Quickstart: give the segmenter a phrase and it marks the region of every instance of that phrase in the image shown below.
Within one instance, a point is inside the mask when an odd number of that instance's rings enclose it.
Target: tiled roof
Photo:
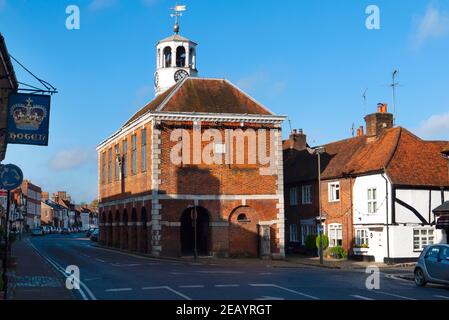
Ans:
[[[364,174],[385,171],[394,184],[399,185],[424,186],[449,186],[448,161],[440,154],[444,149],[449,147],[449,141],[425,141],[416,136],[406,129],[399,127],[385,130],[385,131],[377,137],[362,136],[339,141],[325,145],[326,152],[322,156],[322,179],[329,179],[339,178],[347,175],[356,176]],[[285,162],[285,179],[287,183],[317,179],[317,158],[306,151],[297,151],[287,150],[294,153]]]
[[[200,113],[235,114],[245,114],[272,115],[272,113],[259,103],[226,80],[222,79],[187,78],[160,95],[136,113],[125,125],[125,126],[151,111],[165,112]]]

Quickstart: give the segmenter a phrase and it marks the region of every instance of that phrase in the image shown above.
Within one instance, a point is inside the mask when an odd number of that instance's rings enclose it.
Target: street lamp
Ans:
[[[321,154],[325,153],[326,152],[325,147],[321,146],[313,149],[311,148],[307,148],[307,151],[312,155],[317,155],[318,163],[318,182],[319,196],[318,194],[319,200],[319,240],[319,250],[320,264],[324,264],[323,251],[323,235],[322,216],[322,212],[321,191]]]

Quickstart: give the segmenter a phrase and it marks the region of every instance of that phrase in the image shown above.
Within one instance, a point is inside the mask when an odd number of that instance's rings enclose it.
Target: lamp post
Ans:
[[[321,191],[321,154],[326,153],[325,148],[321,146],[322,147],[317,147],[313,149],[309,148],[306,148],[308,152],[313,155],[317,155],[318,163],[318,186],[319,196],[318,194],[319,202],[319,250],[320,264],[324,264],[323,251],[323,235],[322,216],[322,212]]]

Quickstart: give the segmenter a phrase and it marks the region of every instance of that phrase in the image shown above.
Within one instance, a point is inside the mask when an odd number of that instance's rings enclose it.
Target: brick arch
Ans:
[[[229,252],[230,256],[245,257],[257,257],[258,253],[259,240],[258,233],[259,214],[252,208],[248,206],[239,206],[233,210],[229,216]]]
[[[208,255],[210,251],[211,245],[211,238],[210,225],[211,215],[209,211],[204,207],[200,206],[196,206],[197,214],[197,235],[196,233],[198,254],[203,255]],[[192,206],[185,209],[182,213],[180,217],[181,226],[180,231],[180,235],[181,253],[188,255],[193,254],[193,250],[195,239],[192,217],[193,211],[196,208]]]

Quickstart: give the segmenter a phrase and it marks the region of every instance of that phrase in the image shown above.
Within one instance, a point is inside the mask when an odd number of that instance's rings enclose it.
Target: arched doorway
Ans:
[[[137,249],[137,225],[136,227],[137,221],[137,213],[135,208],[133,208],[131,215],[131,222],[129,227],[128,228],[129,240],[128,249],[132,251],[136,251]]]
[[[194,207],[193,207],[184,211],[181,217],[181,251],[183,255],[193,255],[195,246],[195,230],[194,215],[195,211],[197,212],[196,227],[196,241],[197,251],[199,255],[209,255],[209,214],[207,210],[201,207],[196,207],[196,211]]]
[[[229,254],[233,257],[257,257],[258,253],[258,245],[259,238],[257,225],[259,221],[257,212],[253,209],[247,206],[243,206],[235,209],[231,214],[229,218]]]
[[[148,239],[147,234],[148,234],[147,223],[147,214],[146,209],[147,208],[143,207],[141,212],[141,216],[140,237],[140,251],[143,253],[147,253],[147,243]]]
[[[123,212],[122,223],[121,228],[120,226],[121,232],[121,249],[127,250],[128,248],[128,216],[126,208]]]

